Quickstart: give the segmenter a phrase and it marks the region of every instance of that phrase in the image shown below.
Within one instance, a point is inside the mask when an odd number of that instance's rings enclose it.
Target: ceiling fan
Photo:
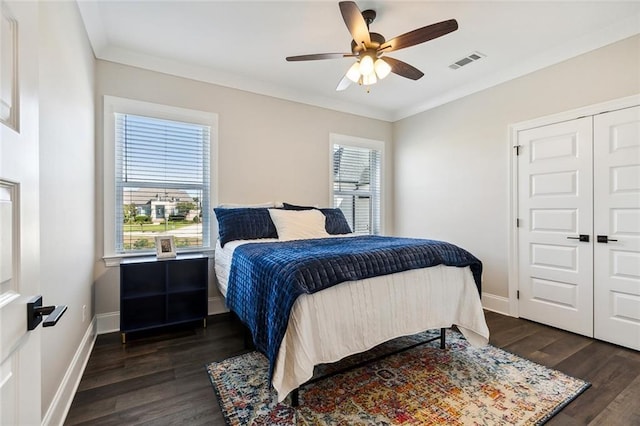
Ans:
[[[305,61],[353,57],[357,58],[357,62],[353,64],[336,88],[337,92],[345,89],[353,82],[368,86],[385,77],[391,72],[406,78],[418,81],[424,74],[420,70],[402,61],[386,56],[387,53],[416,45],[445,35],[458,29],[458,24],[456,20],[452,19],[425,26],[406,33],[387,41],[381,34],[369,31],[369,26],[375,19],[377,13],[373,10],[366,10],[362,12],[353,1],[340,1],[339,7],[345,23],[353,39],[351,43],[351,53],[332,53],[312,54],[286,57],[286,61]]]

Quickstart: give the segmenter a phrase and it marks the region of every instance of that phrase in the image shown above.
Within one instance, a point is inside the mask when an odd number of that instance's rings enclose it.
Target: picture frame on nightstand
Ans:
[[[158,259],[169,258],[176,258],[176,250],[175,239],[173,235],[161,235],[155,237],[156,255]]]

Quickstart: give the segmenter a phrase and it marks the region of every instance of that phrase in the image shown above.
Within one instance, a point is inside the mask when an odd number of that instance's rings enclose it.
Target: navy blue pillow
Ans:
[[[278,237],[276,228],[271,218],[267,208],[213,208],[218,222],[218,230],[220,242],[222,248],[228,241],[251,239],[274,238]]]
[[[338,208],[322,208],[318,209],[326,216],[325,228],[327,232],[332,235],[347,234],[352,232],[346,219],[342,211]]]
[[[325,228],[328,233],[332,235],[347,234],[352,232],[342,210],[335,208],[318,208],[326,217]],[[286,210],[305,210],[318,209],[310,206],[302,206],[285,203],[283,203],[283,208]]]
[[[298,211],[305,210],[310,210],[315,209],[315,207],[309,206],[303,206],[295,205],[287,203],[283,203],[283,209],[288,210],[294,210]]]

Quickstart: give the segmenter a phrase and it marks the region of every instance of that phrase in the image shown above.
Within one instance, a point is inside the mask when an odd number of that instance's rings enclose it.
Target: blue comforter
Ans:
[[[291,309],[297,297],[302,294],[311,294],[345,281],[352,281],[414,269],[442,265],[461,267],[470,267],[480,295],[482,266],[481,262],[468,252],[452,244],[439,241],[366,235],[368,236],[343,237],[282,242],[242,244],[235,249],[230,270],[226,302],[228,307],[238,315],[251,331],[256,348],[267,356],[270,364],[270,379],[278,352],[287,327]]]

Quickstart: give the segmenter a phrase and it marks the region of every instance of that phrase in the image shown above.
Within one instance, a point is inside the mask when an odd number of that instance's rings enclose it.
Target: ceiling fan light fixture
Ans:
[[[377,78],[375,72],[371,72],[371,73],[362,75],[362,84],[365,85],[372,85],[376,83],[377,82]]]
[[[361,75],[360,70],[360,64],[359,62],[355,62],[349,69],[346,74],[346,77],[350,80],[356,83],[358,83]]]
[[[360,73],[364,76],[370,75],[370,74],[374,72],[374,62],[371,56],[367,55],[365,55],[361,58],[360,63]]]
[[[374,68],[378,78],[383,79],[387,76],[388,76],[392,69],[390,65],[385,61],[380,58],[375,61],[375,63]]]

